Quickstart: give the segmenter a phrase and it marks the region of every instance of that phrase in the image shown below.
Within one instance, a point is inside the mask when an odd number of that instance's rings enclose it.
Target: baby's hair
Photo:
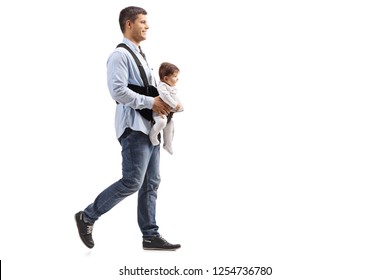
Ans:
[[[160,65],[159,70],[159,74],[160,80],[163,80],[165,76],[167,76],[171,75],[176,71],[180,71],[178,67],[175,65],[171,63],[168,62],[164,62]]]

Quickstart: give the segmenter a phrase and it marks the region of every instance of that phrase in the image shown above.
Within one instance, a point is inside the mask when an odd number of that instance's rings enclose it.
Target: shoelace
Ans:
[[[166,240],[162,237],[162,236],[158,237],[165,243],[170,243]]]
[[[87,225],[86,235],[87,234],[92,234],[93,229],[93,225]]]
[[[93,229],[93,225],[88,225],[87,223],[86,228],[86,234],[92,234]],[[80,215],[80,220],[84,222],[85,223],[83,218],[83,214]]]

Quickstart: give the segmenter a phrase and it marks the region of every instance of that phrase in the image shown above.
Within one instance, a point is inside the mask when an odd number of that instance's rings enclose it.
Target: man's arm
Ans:
[[[133,91],[128,88],[129,75],[129,71],[127,63],[127,57],[123,52],[119,51],[114,51],[109,58],[107,64],[107,81],[109,90],[112,97],[117,103],[123,104],[130,107],[134,109],[152,109],[154,106],[154,98],[139,94]]]

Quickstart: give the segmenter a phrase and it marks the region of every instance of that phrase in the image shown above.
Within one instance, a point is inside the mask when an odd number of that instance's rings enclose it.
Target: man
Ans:
[[[111,209],[118,203],[128,196],[138,191],[138,223],[143,236],[143,248],[154,250],[174,250],[180,248],[180,244],[171,244],[161,237],[155,220],[157,192],[160,181],[159,169],[160,155],[160,145],[154,146],[150,141],[148,135],[153,124],[140,114],[140,109],[148,109],[162,115],[167,115],[171,109],[158,97],[152,97],[140,94],[130,89],[127,85],[134,85],[140,87],[145,87],[138,67],[130,51],[123,47],[117,47],[110,56],[107,63],[107,72],[108,86],[111,96],[117,103],[115,120],[116,130],[116,135],[122,147],[122,178],[107,188],[98,195],[93,203],[75,215],[76,222],[81,240],[89,249],[94,247],[92,232],[94,222],[102,215]],[[119,18],[120,27],[124,37],[122,42],[131,49],[141,63],[150,85],[157,85],[140,47],[140,43],[146,39],[148,29],[147,12],[142,8],[131,6],[121,10]]]

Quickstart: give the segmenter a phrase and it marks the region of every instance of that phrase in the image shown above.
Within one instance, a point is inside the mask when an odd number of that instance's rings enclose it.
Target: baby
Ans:
[[[158,134],[163,130],[163,148],[173,155],[172,143],[174,134],[174,126],[172,116],[174,112],[179,112],[183,111],[183,106],[179,99],[177,95],[177,91],[176,84],[178,80],[179,68],[171,63],[165,62],[160,65],[159,74],[160,80],[157,88],[159,93],[160,98],[171,107],[171,113],[167,116],[161,116],[156,113],[153,113],[153,116],[155,123],[152,128],[149,135],[150,140],[153,145],[159,145]]]

